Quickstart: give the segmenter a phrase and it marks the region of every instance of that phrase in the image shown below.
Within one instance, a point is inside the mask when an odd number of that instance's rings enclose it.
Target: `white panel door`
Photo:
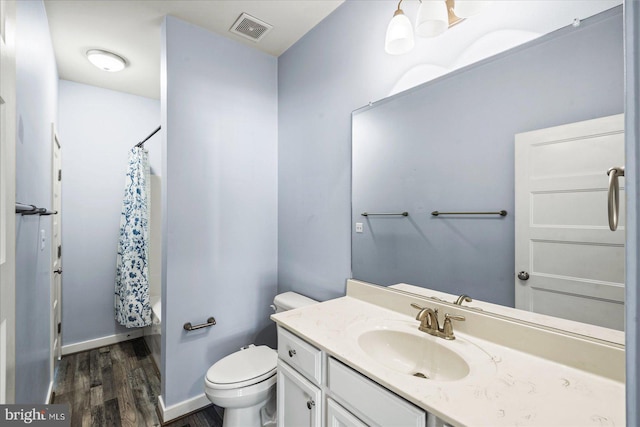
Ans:
[[[624,166],[624,117],[623,114],[519,134],[515,138],[515,282],[516,308],[621,330],[624,328],[624,266],[625,250],[624,177],[620,182],[621,214],[617,231],[611,232],[608,225],[607,197],[609,168]]]
[[[278,360],[277,373],[277,385],[278,427],[321,427],[322,406],[321,393],[320,389],[314,385],[288,365],[280,360]]]
[[[16,134],[15,130],[16,116],[15,91],[15,9],[16,5],[14,0],[1,0],[0,5],[0,168],[0,404],[13,403],[15,398],[15,144]]]

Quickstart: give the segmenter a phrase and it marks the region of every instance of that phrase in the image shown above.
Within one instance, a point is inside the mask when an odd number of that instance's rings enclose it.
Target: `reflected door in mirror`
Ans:
[[[516,308],[621,330],[624,328],[624,260],[625,256],[624,205],[620,207],[621,216],[618,230],[613,232],[609,230],[607,214],[608,169],[616,165],[624,165],[624,114],[529,132],[516,135],[515,148],[515,205],[516,209],[515,236],[515,273]],[[624,202],[624,178],[621,178],[621,198]]]

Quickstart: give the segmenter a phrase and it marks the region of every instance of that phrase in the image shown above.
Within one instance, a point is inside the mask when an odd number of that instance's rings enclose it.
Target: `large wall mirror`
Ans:
[[[352,118],[353,169],[352,186],[352,274],[354,278],[381,285],[407,283],[453,294],[467,294],[476,299],[514,308],[518,283],[515,262],[515,193],[514,140],[516,134],[624,113],[623,23],[622,8],[617,7],[584,20],[579,27],[569,26],[518,47],[371,105],[355,111]],[[601,283],[617,286],[624,292],[624,241],[621,250],[608,263],[613,272],[601,279]],[[623,329],[624,301],[613,301],[614,309],[607,317],[621,316],[600,326]],[[608,229],[606,195],[602,195],[602,212],[593,215],[599,221],[595,228]],[[497,212],[506,210],[508,215],[432,215],[432,211],[449,212]],[[567,309],[567,318],[581,322],[580,313]],[[563,266],[562,254],[549,252],[548,257]],[[560,291],[555,306],[565,304]],[[625,234],[623,218],[617,233]],[[605,168],[602,187],[606,187],[607,179]],[[583,263],[592,263],[585,254]]]

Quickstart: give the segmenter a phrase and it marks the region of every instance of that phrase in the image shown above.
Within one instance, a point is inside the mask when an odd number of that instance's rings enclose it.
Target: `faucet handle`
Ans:
[[[411,304],[412,307],[418,309],[419,311],[416,317],[416,320],[420,321],[422,325],[426,328],[427,326],[428,319],[426,315],[429,308],[420,306],[418,304],[412,303]]]
[[[423,307],[415,303],[411,303],[411,307],[415,308],[415,309],[419,310],[419,311],[416,317],[416,320],[422,321],[422,319],[425,315],[427,311],[427,307]]]
[[[443,326],[442,332],[442,336],[444,339],[451,340],[455,339],[455,336],[453,332],[453,328],[451,320],[462,321],[466,320],[464,316],[454,315],[448,314],[450,313],[445,313],[445,320]]]
[[[464,321],[467,319],[463,316],[457,315],[452,315],[448,313],[445,313],[445,320],[449,319],[459,321]]]

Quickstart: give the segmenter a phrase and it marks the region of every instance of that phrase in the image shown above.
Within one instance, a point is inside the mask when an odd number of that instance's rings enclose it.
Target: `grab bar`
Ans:
[[[499,210],[501,211],[493,212],[444,212],[434,211],[431,213],[433,216],[446,215],[495,215],[506,216],[508,211],[504,210]]]
[[[372,213],[364,212],[360,215],[367,217],[365,216],[403,216],[405,217],[409,215],[409,213],[405,211],[406,212],[396,213]]]
[[[618,178],[625,176],[625,167],[612,167],[606,172],[609,177],[608,198],[608,213],[609,227],[611,231],[616,231],[618,226],[619,212],[619,182]]]
[[[183,329],[187,331],[191,331],[204,328],[206,327],[210,327],[216,325],[216,321],[214,317],[209,317],[206,323],[196,325],[192,325],[191,322],[188,322],[183,325]]]

